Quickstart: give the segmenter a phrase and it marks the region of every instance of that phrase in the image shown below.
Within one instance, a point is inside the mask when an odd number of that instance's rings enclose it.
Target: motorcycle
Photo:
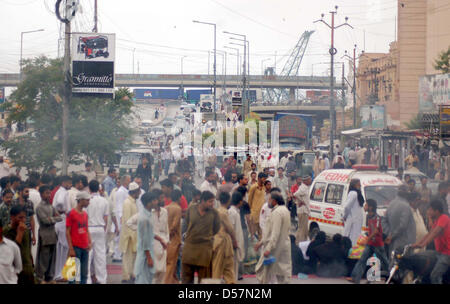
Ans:
[[[413,276],[412,284],[431,284],[430,275],[437,261],[437,252],[432,250],[428,250],[416,253],[413,253],[413,249],[411,245],[407,245],[403,248],[392,252],[391,258],[392,264],[388,277],[386,280],[386,284],[404,284],[409,272],[412,272]],[[449,268],[443,277],[443,284],[450,284],[450,270]]]

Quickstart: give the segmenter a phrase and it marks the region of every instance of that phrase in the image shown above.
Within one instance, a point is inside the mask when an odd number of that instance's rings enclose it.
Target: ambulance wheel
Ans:
[[[109,56],[109,52],[105,52],[104,54],[104,58],[108,58]]]

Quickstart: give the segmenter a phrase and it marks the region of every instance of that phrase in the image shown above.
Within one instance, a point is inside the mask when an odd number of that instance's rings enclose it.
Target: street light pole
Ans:
[[[239,40],[244,42],[244,53],[243,74],[243,92],[242,96],[243,108],[243,120],[245,120],[245,117],[246,113],[249,114],[249,110],[248,99],[245,92],[246,90],[246,80],[247,50],[247,40],[246,35],[245,35],[224,31],[223,33],[237,36],[245,38],[242,40],[230,37],[232,39]],[[233,44],[235,43],[230,43]]]
[[[340,27],[346,25],[352,28],[354,28],[347,23],[349,17],[345,17],[346,22],[338,26],[335,26],[335,22],[334,18],[337,13],[338,6],[335,6],[335,11],[330,11],[331,17],[331,26],[323,20],[324,14],[321,15],[322,19],[314,21],[314,23],[318,22],[322,22],[331,29],[331,46],[329,50],[331,57],[330,63],[331,67],[330,76],[330,120],[331,124],[330,133],[330,159],[334,159],[334,134],[336,127],[335,115],[334,92],[334,57],[337,53],[337,49],[334,46],[334,31]]]
[[[237,56],[236,54],[237,58],[237,64],[236,77],[237,75],[237,78],[240,73],[240,68],[239,70],[240,62],[240,52],[239,48],[235,48],[227,46],[224,46],[224,48],[232,49],[237,51]],[[236,88],[238,89],[238,84],[236,84]]]
[[[203,22],[195,20],[193,20],[194,23],[198,23],[203,24],[214,26],[214,64],[213,68],[214,78],[213,84],[214,92],[213,90],[214,98],[214,110],[213,108],[214,116],[214,121],[217,121],[216,112],[216,85],[217,81],[216,68],[216,24],[214,23]]]
[[[20,76],[19,74],[20,82],[22,79],[22,71],[23,49],[23,35],[29,33],[39,32],[44,31],[44,29],[41,29],[37,30],[21,32],[21,41],[20,58],[19,66],[20,70]]]
[[[185,57],[188,57],[186,56],[182,56],[181,59],[181,87],[182,97],[182,101],[184,101],[184,82],[183,65],[183,61]]]

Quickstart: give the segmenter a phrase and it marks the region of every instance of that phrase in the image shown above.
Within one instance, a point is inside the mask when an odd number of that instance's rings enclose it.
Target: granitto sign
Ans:
[[[114,94],[114,85],[115,77],[114,73],[115,47],[115,34],[81,33],[72,33],[72,92],[74,97],[84,97],[88,96],[97,97],[113,98]]]

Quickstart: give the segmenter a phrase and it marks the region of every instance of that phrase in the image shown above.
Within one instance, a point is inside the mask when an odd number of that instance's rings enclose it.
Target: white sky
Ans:
[[[365,29],[365,52],[387,52],[391,41],[395,40],[395,17],[397,13],[397,0],[228,0],[166,0],[162,1],[138,0],[98,0],[99,12],[99,32],[116,33],[116,73],[132,73],[132,54],[135,47],[135,73],[139,64],[139,73],[159,74],[181,73],[181,56],[186,56],[183,67],[184,73],[193,73],[206,74],[208,70],[208,50],[213,50],[213,26],[195,24],[191,20],[198,20],[217,24],[217,49],[235,53],[235,51],[222,48],[231,41],[223,31],[245,34],[250,42],[250,65],[251,74],[261,74],[261,60],[269,58],[263,66],[274,66],[275,51],[277,54],[277,72],[280,73],[289,53],[305,30],[316,30],[311,38],[299,72],[300,75],[326,75],[329,65],[323,64],[329,62],[330,29],[322,23],[313,23],[322,13],[326,13],[324,20],[331,24],[330,12],[335,5],[339,6],[336,24],[343,24],[345,15],[349,17],[349,22],[355,29],[344,26],[336,31],[335,39],[338,52],[335,60],[340,62],[345,50],[352,54],[354,44],[358,44],[358,53],[363,49]],[[50,57],[56,57],[58,53],[58,43],[60,23],[53,12],[56,0],[0,0],[0,73],[19,72],[20,44],[21,32],[43,28],[44,32],[24,34],[23,51],[24,59],[44,54]],[[90,31],[93,27],[93,0],[81,0],[82,9],[72,23],[72,31]],[[227,74],[236,74],[236,57],[228,55]],[[222,59],[218,54],[217,65],[218,75],[222,70]],[[212,75],[212,55],[210,72]]]

